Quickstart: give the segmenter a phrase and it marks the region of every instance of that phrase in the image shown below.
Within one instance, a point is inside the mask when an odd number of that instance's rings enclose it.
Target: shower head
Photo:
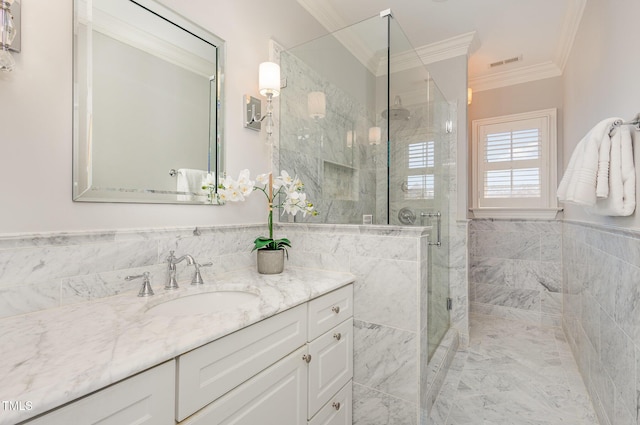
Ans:
[[[402,101],[399,95],[395,95],[393,107],[388,110],[384,110],[381,115],[384,119],[399,120],[410,120],[410,111],[402,107]]]

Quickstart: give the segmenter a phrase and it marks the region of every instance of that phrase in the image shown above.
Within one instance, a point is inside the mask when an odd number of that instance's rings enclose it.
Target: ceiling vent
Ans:
[[[517,62],[522,61],[523,56],[521,55],[519,56],[518,56],[506,59],[492,63],[488,67],[493,68],[504,65]]]

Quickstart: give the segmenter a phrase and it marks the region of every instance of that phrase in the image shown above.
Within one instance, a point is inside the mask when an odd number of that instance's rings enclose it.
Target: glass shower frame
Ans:
[[[427,250],[428,274],[426,303],[420,303],[418,331],[425,346],[420,351],[420,377],[426,376],[428,362],[449,328],[449,228],[453,219],[450,215],[450,186],[454,180],[453,135],[446,127],[451,123],[452,108],[392,15],[384,13],[282,52],[280,56],[282,75],[287,83],[280,96],[280,124],[278,154],[281,168],[298,175],[305,184],[305,191],[320,213],[317,217],[296,217],[296,221],[336,224],[361,224],[411,226],[432,226]]]

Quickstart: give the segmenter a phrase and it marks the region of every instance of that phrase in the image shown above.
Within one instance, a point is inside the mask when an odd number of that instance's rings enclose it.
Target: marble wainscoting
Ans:
[[[295,248],[290,251],[290,264],[297,266],[351,272],[357,277],[354,286],[354,425],[413,425],[419,423],[420,412],[428,408],[423,392],[427,390],[428,369],[427,358],[427,274],[428,232],[424,228],[391,226],[305,225],[279,224],[278,233],[289,238]]]
[[[563,293],[564,302],[563,327],[583,378],[586,384],[601,425],[628,425],[640,423],[638,418],[640,381],[640,232],[593,224],[565,221],[563,225]]]
[[[561,327],[562,302],[561,285],[561,222],[541,220],[489,220],[472,220],[470,226],[470,282],[471,312],[515,319],[531,323]]]
[[[125,292],[138,292],[140,285],[139,281],[129,282],[124,280],[125,276],[150,272],[152,287],[158,289],[164,287],[166,276],[166,259],[170,250],[174,250],[177,257],[189,253],[201,264],[212,262],[214,266],[201,268],[205,282],[220,273],[255,266],[255,254],[251,253],[252,241],[264,228],[264,224],[254,225],[106,231],[6,235],[0,236],[0,317],[6,317],[110,296]],[[194,269],[183,262],[178,267],[178,282],[190,282]]]
[[[469,336],[469,248],[468,250],[470,220],[460,220],[451,224],[450,231],[450,240],[449,261],[450,265],[449,274],[450,296],[452,300],[452,309],[450,313],[451,327],[456,329],[458,333],[460,346],[464,348],[468,345]]]

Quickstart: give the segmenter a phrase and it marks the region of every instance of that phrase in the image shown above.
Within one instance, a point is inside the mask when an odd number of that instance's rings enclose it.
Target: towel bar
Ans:
[[[613,131],[617,128],[623,125],[630,125],[634,126],[636,130],[640,131],[640,118],[635,118],[634,120],[627,122],[620,120],[615,121],[611,126],[609,132],[609,136],[611,136]]]
[[[174,169],[170,169],[169,174],[171,177],[175,177],[178,173],[178,171]],[[613,128],[612,129],[613,131]]]

